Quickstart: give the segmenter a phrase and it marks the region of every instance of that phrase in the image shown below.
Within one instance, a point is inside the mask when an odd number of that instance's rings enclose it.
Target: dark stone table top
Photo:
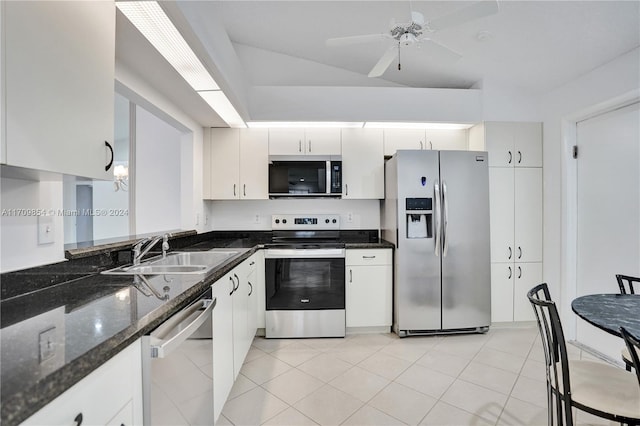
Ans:
[[[571,305],[574,312],[581,318],[593,325],[611,334],[621,337],[619,329],[623,326],[633,334],[640,337],[640,295],[630,294],[594,294],[579,297],[574,300]]]
[[[168,287],[169,301],[162,301],[133,281],[133,277],[126,276],[100,275],[100,271],[111,267],[118,254],[103,246],[96,251],[79,252],[66,262],[2,274],[0,284],[0,406],[0,423],[7,426],[19,424],[136,340],[154,329],[180,309],[184,308],[220,278],[252,254],[270,240],[270,232],[243,232],[220,231],[212,233],[182,236],[171,241],[171,250],[206,250],[223,247],[243,249],[240,254],[221,265],[206,276],[173,275],[168,283],[165,276],[147,277],[157,290]],[[374,231],[360,232],[344,232],[345,248],[394,248],[392,244],[385,241],[374,242]],[[39,334],[54,327],[51,335],[57,346],[55,355],[43,361],[39,359]]]

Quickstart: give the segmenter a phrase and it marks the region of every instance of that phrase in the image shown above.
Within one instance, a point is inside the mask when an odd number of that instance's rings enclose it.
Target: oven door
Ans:
[[[291,250],[274,249],[266,251],[265,262],[266,310],[304,310],[345,309],[345,258],[343,249]]]
[[[266,320],[265,337],[330,337],[345,336],[345,249],[268,249],[265,254]]]

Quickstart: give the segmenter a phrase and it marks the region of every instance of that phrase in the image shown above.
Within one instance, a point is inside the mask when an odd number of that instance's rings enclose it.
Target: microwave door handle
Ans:
[[[172,317],[154,331],[151,335],[152,340],[151,349],[151,358],[163,358],[167,356],[193,334],[210,316],[216,305],[217,299],[201,299],[189,306]],[[185,319],[204,307],[206,309],[178,333],[174,336],[165,340],[160,336],[165,336],[175,329]]]

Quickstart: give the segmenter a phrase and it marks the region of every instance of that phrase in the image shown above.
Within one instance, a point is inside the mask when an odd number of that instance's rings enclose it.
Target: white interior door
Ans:
[[[577,123],[578,162],[577,167],[578,226],[577,237],[577,296],[596,293],[618,293],[618,288],[614,274],[640,275],[640,109],[638,103]],[[579,319],[577,325],[577,340],[615,359],[619,359],[619,352],[623,345],[623,340],[610,335]]]

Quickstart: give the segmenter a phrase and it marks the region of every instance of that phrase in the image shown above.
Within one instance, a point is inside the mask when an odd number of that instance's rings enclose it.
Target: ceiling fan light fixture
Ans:
[[[417,42],[419,40],[411,33],[407,32],[403,34],[402,34],[399,41],[406,46],[411,45]]]

